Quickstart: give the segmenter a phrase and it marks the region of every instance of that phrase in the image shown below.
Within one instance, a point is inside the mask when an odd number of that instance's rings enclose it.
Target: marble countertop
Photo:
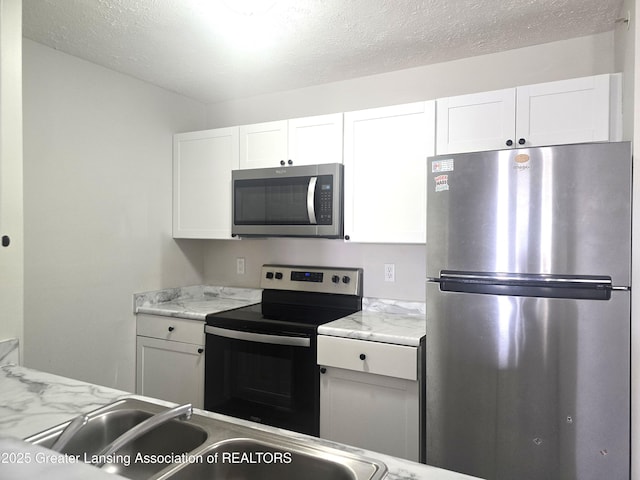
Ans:
[[[238,308],[261,302],[262,294],[262,289],[255,289],[228,287],[204,286],[189,286],[134,294],[134,313],[143,313],[164,316],[177,317],[204,321],[207,314]]]
[[[0,366],[0,448],[0,452],[22,452],[33,451],[36,447],[22,443],[18,440],[72,419],[80,413],[86,413],[123,397],[134,397],[168,406],[175,406],[171,403],[137,396],[120,391],[58,376],[14,365]],[[474,478],[468,476],[417,463],[308,436],[204,411],[198,411],[199,414],[264,431],[286,435],[305,442],[319,444],[360,455],[376,458],[385,463],[388,469],[386,480],[465,480]],[[22,465],[0,462],[0,478],[15,480],[23,478],[45,478],[55,480],[81,479],[88,480],[105,480],[109,478],[122,478],[93,470],[85,465],[46,465],[40,464]]]
[[[318,329],[319,334],[412,346],[418,346],[426,331],[425,310],[425,303],[364,297],[362,311],[335,321],[322,325]],[[261,302],[262,290],[227,287],[203,286],[191,286],[134,294],[134,312],[199,320],[205,320],[206,315]]]
[[[381,299],[365,298],[363,302],[363,310],[343,318],[318,326],[318,334],[411,346],[419,346],[421,340],[426,334],[425,304],[420,302],[411,302]]]

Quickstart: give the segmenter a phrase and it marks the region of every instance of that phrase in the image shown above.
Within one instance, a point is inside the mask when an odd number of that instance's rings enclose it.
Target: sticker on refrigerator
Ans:
[[[449,189],[448,179],[448,175],[439,175],[434,178],[435,182],[435,192],[437,192],[448,191]]]
[[[432,173],[449,172],[454,170],[454,159],[446,159],[444,160],[436,160],[432,162]]]

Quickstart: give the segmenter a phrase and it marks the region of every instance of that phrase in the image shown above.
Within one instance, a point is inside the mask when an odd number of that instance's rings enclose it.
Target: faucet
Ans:
[[[156,414],[128,430],[114,440],[95,456],[97,461],[91,463],[95,466],[99,468],[105,464],[108,457],[112,455],[126,444],[140,437],[159,426],[173,419],[185,420],[189,420],[193,412],[192,404],[185,404]]]
[[[74,418],[58,437],[54,443],[50,448],[57,452],[62,452],[63,449],[79,430],[86,425],[89,419],[87,415],[81,414]]]

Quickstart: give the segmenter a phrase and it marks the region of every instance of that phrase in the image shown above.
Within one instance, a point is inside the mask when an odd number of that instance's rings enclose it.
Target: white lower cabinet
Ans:
[[[320,437],[331,440],[419,462],[420,442],[420,384],[418,380],[418,348],[328,336],[318,336],[318,363],[321,367],[320,383]]]
[[[204,408],[204,370],[205,364],[204,349],[205,345],[204,322],[200,321],[140,314],[137,316],[136,363],[136,393],[182,404],[191,402],[195,408]]]

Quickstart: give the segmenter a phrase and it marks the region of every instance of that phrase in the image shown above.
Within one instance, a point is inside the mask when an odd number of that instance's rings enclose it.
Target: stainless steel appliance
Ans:
[[[232,235],[249,236],[286,236],[340,238],[343,236],[343,164],[324,164],[318,165],[239,170],[232,171],[233,193],[233,212]]]
[[[362,309],[362,283],[363,273],[361,269],[273,265],[263,265],[262,270],[262,303],[206,316],[205,397],[205,409],[212,411],[312,435],[319,436],[319,368],[317,364],[317,326],[354,313]]]
[[[631,160],[629,142],[605,144],[585,144],[439,156],[428,158],[426,393],[427,463],[487,479],[629,479],[630,452],[630,332]]]

